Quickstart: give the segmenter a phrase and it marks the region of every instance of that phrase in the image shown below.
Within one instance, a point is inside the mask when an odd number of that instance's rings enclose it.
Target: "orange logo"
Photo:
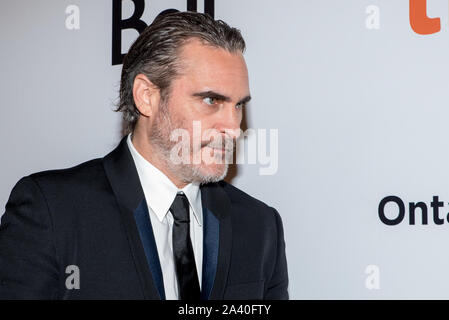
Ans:
[[[436,33],[441,30],[441,25],[440,18],[429,18],[427,15],[427,0],[409,0],[410,12],[409,11],[410,19],[410,23],[413,30],[417,33],[422,35],[426,35]]]

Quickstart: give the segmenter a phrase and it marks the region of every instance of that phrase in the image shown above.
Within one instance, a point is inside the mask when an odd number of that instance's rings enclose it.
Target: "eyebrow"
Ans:
[[[195,93],[192,95],[196,97],[200,97],[204,98],[208,97],[223,101],[227,102],[231,101],[231,98],[216,92],[210,90],[208,91],[207,91]],[[251,100],[251,96],[248,95],[239,101],[238,100],[237,104],[246,103],[250,101]]]

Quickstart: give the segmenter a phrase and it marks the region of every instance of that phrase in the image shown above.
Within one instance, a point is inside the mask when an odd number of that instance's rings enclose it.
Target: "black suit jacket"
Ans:
[[[144,195],[133,160],[124,138],[116,149],[102,159],[95,159],[69,169],[40,172],[21,179],[12,190],[0,227],[0,299],[165,299],[161,269]],[[203,228],[204,245],[203,254],[202,299],[288,299],[287,287],[288,281],[283,230],[281,219],[277,211],[225,182],[201,185],[204,223]],[[78,267],[80,288],[67,289],[66,278],[74,275],[72,265]]]

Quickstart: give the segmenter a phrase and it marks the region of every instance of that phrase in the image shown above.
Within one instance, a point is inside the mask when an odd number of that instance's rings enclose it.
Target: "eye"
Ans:
[[[217,99],[212,97],[207,97],[203,99],[204,102],[209,105],[214,105],[217,101]]]
[[[244,103],[240,103],[235,106],[237,110],[238,109],[243,109],[244,108],[246,104]]]

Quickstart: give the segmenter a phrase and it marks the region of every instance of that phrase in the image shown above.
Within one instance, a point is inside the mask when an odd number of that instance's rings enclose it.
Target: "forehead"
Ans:
[[[207,45],[196,39],[192,39],[181,47],[178,58],[181,64],[181,75],[178,80],[184,88],[193,90],[200,89],[216,90],[221,93],[230,95],[231,97],[234,95],[243,96],[249,93],[248,73],[246,64],[242,54],[239,52],[230,52],[224,49]]]

